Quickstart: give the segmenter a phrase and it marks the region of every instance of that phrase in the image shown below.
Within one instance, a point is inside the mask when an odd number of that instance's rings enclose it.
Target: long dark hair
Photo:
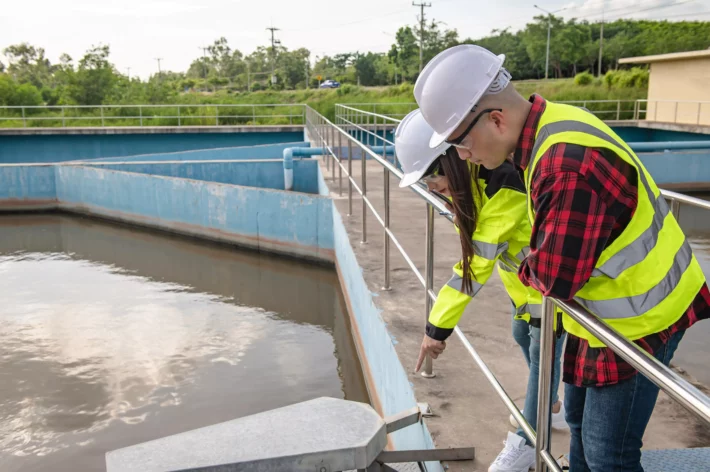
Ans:
[[[444,173],[448,180],[449,190],[452,197],[452,204],[458,227],[462,253],[463,279],[462,288],[464,293],[473,294],[471,266],[471,261],[475,253],[472,238],[477,223],[478,209],[476,202],[481,202],[481,192],[478,182],[478,166],[470,164],[459,157],[454,147],[450,147],[439,159]]]

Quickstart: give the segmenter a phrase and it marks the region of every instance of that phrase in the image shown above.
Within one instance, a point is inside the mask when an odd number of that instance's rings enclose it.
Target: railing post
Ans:
[[[61,111],[62,109],[62,127],[66,127],[65,116],[65,108],[67,107],[62,106]]]
[[[425,269],[425,324],[428,319],[432,306],[432,300],[429,293],[433,288],[433,280],[434,226],[434,207],[426,202],[427,213],[426,220],[426,246]],[[424,364],[424,369],[421,375],[426,378],[431,378],[435,377],[433,370],[433,361],[430,356],[426,356]]]
[[[362,234],[361,243],[363,244],[367,243],[367,207],[366,200],[367,178],[367,171],[366,167],[367,161],[367,154],[364,148],[361,148],[361,176],[362,198]]]
[[[675,102],[674,111],[674,123],[677,123],[678,105],[678,101]]]
[[[634,104],[634,120],[637,121],[639,120],[640,114],[640,104],[641,104],[640,100],[636,100]]]
[[[256,122],[256,116],[255,107],[256,106],[252,105],[252,124],[254,125],[258,124]]]
[[[215,125],[218,126],[219,126],[219,107],[217,106],[215,106],[215,111],[216,109],[215,116]]]
[[[621,100],[617,100],[617,111],[616,120],[618,121],[620,120],[621,104]]]
[[[550,442],[552,386],[552,376],[555,354],[555,306],[553,300],[543,296],[540,340],[540,349],[537,420],[536,431],[536,472],[549,472],[548,466],[542,457],[543,451],[549,454],[551,446]]]
[[[700,123],[701,112],[702,102],[698,102],[698,108],[696,124],[699,125]]]
[[[338,196],[343,197],[343,133],[338,132]]]
[[[348,141],[348,211],[347,216],[352,216],[353,212],[352,203],[352,158],[353,150],[352,141],[350,138]]]
[[[680,209],[681,203],[679,200],[673,199],[671,201],[671,212],[675,218],[677,222],[679,222],[680,214]]]
[[[102,128],[103,127],[105,126],[104,119],[104,110],[103,106],[100,106],[101,124]]]
[[[335,153],[335,127],[332,123],[329,127],[330,131],[330,146],[332,163],[331,180],[334,181],[335,179],[335,167],[338,162],[337,161]]]
[[[387,291],[391,290],[390,283],[390,242],[388,232],[390,224],[390,181],[389,170],[383,165],[384,179],[384,232],[384,285],[382,290]],[[386,159],[386,144],[383,140],[383,158]]]
[[[143,121],[142,106],[139,105],[139,110],[140,124],[141,128],[143,125]]]
[[[177,107],[178,125],[179,126],[181,126],[181,112],[179,104]]]

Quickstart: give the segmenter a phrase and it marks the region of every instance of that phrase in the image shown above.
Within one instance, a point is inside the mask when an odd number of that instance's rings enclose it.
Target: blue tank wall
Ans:
[[[87,164],[98,168],[171,177],[183,178],[235,185],[282,190],[284,189],[284,172],[282,160],[241,162],[237,161],[225,162],[201,162],[197,161],[173,162],[99,163],[92,162]],[[318,162],[312,159],[306,158],[294,160],[294,191],[304,193],[319,194],[318,175]]]
[[[674,190],[705,190],[710,188],[710,149],[705,151],[683,152],[678,151],[672,152],[642,153],[638,155],[640,159],[655,181],[660,187],[672,185]]]
[[[310,147],[310,143],[303,141],[285,143],[210,149],[204,149],[176,152],[153,154],[147,154],[115,157],[95,159],[91,162],[108,162],[163,161],[183,161],[216,160],[255,159],[282,159],[284,149],[292,147]]]
[[[0,135],[0,163],[17,163],[28,162],[43,163],[145,154],[173,152],[200,149],[208,149],[281,143],[304,142],[303,132],[242,132],[238,133],[193,133],[135,134],[47,135]]]
[[[611,127],[625,142],[652,142],[675,141],[705,141],[710,140],[710,135],[695,133],[664,130],[633,127]]]

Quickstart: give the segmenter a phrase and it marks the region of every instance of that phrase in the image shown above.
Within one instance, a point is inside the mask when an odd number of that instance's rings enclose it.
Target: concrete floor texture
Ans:
[[[322,160],[321,167],[334,200],[347,228],[351,242],[370,290],[376,295],[375,303],[382,311],[382,316],[396,342],[397,353],[414,386],[417,401],[429,403],[435,416],[425,420],[438,448],[475,446],[477,456],[475,461],[446,463],[450,471],[485,471],[502,448],[508,431],[513,431],[507,409],[456,336],[452,336],[443,355],[434,362],[435,379],[427,379],[413,372],[417,358],[426,320],[424,289],[393,244],[391,244],[391,291],[383,291],[384,275],[384,232],[371,211],[367,209],[367,242],[362,245],[362,199],[353,188],[353,214],[348,217],[347,177],[343,171],[341,197],[339,193],[338,167],[334,171]],[[512,337],[510,303],[496,272],[470,304],[462,318],[459,326],[518,406],[522,408],[527,385],[528,371],[521,351]],[[682,407],[661,393],[644,441],[645,449],[662,449],[710,446],[710,433]],[[409,189],[399,189],[397,178],[390,175],[391,201],[391,229],[419,269],[424,275],[426,210],[424,201]],[[435,222],[434,277],[434,291],[438,290],[451,276],[451,267],[460,257],[460,246],[453,225],[438,215]],[[384,218],[384,170],[376,161],[366,161],[367,194],[379,214]],[[553,452],[556,458],[569,451],[569,433],[553,432]],[[353,177],[359,186],[361,182],[361,161],[352,161]],[[560,397],[565,388],[560,385]]]

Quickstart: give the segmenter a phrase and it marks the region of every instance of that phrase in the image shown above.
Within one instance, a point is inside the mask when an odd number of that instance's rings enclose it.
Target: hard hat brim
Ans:
[[[426,171],[426,169],[423,170],[412,172],[404,175],[399,184],[399,188],[404,188],[409,187],[418,182],[422,177]]]
[[[444,135],[434,132],[431,137],[429,143],[429,147],[433,149],[439,146],[443,143],[444,143],[448,136],[449,135]],[[453,130],[450,131],[453,132]]]

